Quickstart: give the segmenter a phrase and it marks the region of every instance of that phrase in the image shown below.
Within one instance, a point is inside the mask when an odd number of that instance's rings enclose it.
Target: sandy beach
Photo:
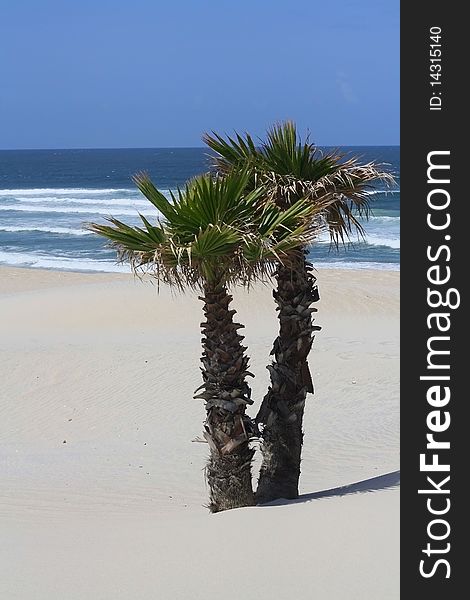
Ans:
[[[399,598],[399,273],[390,271],[320,270],[318,276],[321,297],[315,322],[323,328],[317,333],[310,361],[316,392],[307,400],[300,500],[210,515],[205,507],[207,495],[203,474],[208,445],[194,441],[201,433],[205,407],[191,396],[201,382],[199,373],[201,304],[194,295],[178,296],[126,274],[91,274],[2,267],[0,271],[0,532],[0,598],[11,600],[167,600],[264,599],[383,600]],[[270,287],[258,287],[248,293],[236,290],[234,304],[245,330],[253,380],[254,415],[267,388],[269,353],[277,328]]]

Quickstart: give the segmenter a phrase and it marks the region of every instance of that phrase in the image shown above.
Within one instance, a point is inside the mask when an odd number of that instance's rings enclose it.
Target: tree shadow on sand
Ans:
[[[368,492],[373,492],[399,486],[400,482],[400,470],[343,486],[322,491],[305,494],[301,494],[298,498],[289,500],[281,499],[260,505],[265,507],[308,502],[323,498],[342,496],[352,494]]]

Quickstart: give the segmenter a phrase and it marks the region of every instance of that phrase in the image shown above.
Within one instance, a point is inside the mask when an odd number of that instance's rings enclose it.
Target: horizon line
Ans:
[[[211,150],[206,146],[117,146],[115,147],[68,147],[34,148],[0,148],[0,152],[7,151],[13,152],[16,151],[52,151],[75,150],[167,150],[190,149],[204,149]],[[315,144],[315,146],[322,148],[336,148],[355,147],[359,148],[376,147],[400,147],[400,144],[344,144],[340,145],[328,144]]]

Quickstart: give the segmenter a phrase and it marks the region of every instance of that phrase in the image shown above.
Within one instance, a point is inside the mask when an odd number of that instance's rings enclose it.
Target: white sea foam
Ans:
[[[382,194],[386,195],[391,194],[398,194],[400,193],[400,189],[386,189],[382,190],[375,190],[365,191],[364,194],[367,195],[373,195]]]
[[[124,264],[120,264],[107,260],[97,260],[82,258],[71,258],[32,253],[8,252],[0,252],[0,264],[36,268],[41,268],[58,270],[79,271],[120,272],[130,273],[129,265]],[[319,269],[373,269],[399,271],[401,266],[398,263],[364,262],[321,262],[319,261],[314,264]]]
[[[82,229],[77,229],[62,227],[45,227],[37,226],[39,227],[31,226],[0,226],[0,231],[9,232],[40,232],[58,234],[81,236],[88,235],[92,235],[93,233],[89,231]]]
[[[115,215],[125,215],[138,216],[138,212],[144,215],[151,216],[158,216],[157,210],[151,206],[144,209],[140,209],[131,207],[127,209],[120,206],[110,206],[102,207],[92,206],[88,207],[70,206],[58,206],[36,205],[17,204],[13,205],[0,206],[0,211],[11,211],[43,213],[83,214]]]
[[[364,241],[362,238],[352,237],[350,241],[346,243],[346,245],[357,246],[365,243],[374,246],[384,246],[396,249],[400,249],[400,239],[398,231],[388,231],[384,228],[380,228],[376,229],[372,232],[368,232],[366,227],[366,236]],[[332,243],[328,232],[323,232],[317,239],[314,245],[318,244],[323,246]]]
[[[129,265],[117,264],[111,261],[104,261],[82,258],[71,258],[32,253],[10,252],[0,252],[0,264],[36,268],[41,268],[58,270],[79,271],[121,272],[130,272]]]
[[[327,269],[345,269],[352,270],[356,269],[360,270],[367,269],[379,270],[400,271],[400,263],[392,263],[370,262],[365,261],[361,262],[339,262],[318,262],[314,265],[318,270]]]
[[[394,249],[400,249],[400,240],[395,238],[391,238],[374,235],[371,235],[366,237],[365,241],[361,240],[354,240],[346,244],[346,247],[357,247],[363,244],[366,244],[370,246],[375,246],[388,247]],[[327,239],[322,239],[317,241],[314,245],[318,244],[322,246],[328,245],[332,244],[329,238]]]
[[[20,202],[24,202],[32,204],[46,204],[50,203],[55,204],[62,204],[66,205],[71,204],[86,205],[102,207],[115,207],[113,206],[125,207],[140,206],[148,208],[150,205],[150,201],[132,198],[84,198],[62,197],[39,197],[19,196],[14,199]]]
[[[121,193],[136,193],[136,187],[122,188],[87,188],[20,188],[0,189],[0,196],[23,195],[41,195],[45,194],[49,195],[56,194],[70,194],[74,195],[79,194],[98,194]],[[395,194],[400,193],[400,188],[394,189],[371,190],[364,192],[368,195],[383,194]]]
[[[387,237],[383,237],[379,235],[374,234],[370,234],[366,236],[366,243],[370,245],[379,246],[386,246],[391,248],[400,249],[400,239]]]
[[[382,216],[373,216],[369,217],[369,222],[390,222],[394,221],[398,223],[400,222],[400,216],[384,216],[380,215]]]

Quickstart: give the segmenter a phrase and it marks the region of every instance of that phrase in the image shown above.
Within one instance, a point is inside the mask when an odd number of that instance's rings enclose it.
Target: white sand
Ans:
[[[6,268],[0,269],[0,598],[11,600],[104,600],[251,599],[398,599],[398,490],[395,475],[362,486],[370,491],[316,498],[305,497],[303,502],[252,508],[211,515],[202,506],[208,501],[202,472],[208,446],[190,441],[202,433],[203,403],[192,399],[192,391],[201,384],[199,371],[201,304],[194,296],[174,297],[165,289],[157,296],[153,287],[125,275],[64,273]],[[310,361],[317,391],[306,406],[301,492],[305,495],[394,472],[399,468],[398,376],[398,272],[321,271],[319,277],[321,296],[316,322],[324,328],[317,335]],[[269,287],[249,293],[236,292],[234,306],[246,328],[246,340],[252,360],[254,415],[269,380],[265,367],[277,325]]]

